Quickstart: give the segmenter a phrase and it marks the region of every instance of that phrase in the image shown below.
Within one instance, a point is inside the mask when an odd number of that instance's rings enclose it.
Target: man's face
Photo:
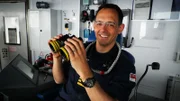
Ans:
[[[119,27],[118,22],[118,16],[117,12],[113,9],[105,8],[106,9],[101,9],[98,13],[96,17],[96,20],[94,22],[94,29],[96,37],[96,41],[99,45],[103,46],[114,45],[114,44],[116,41],[116,39],[117,35],[121,33],[124,27],[124,26],[122,23]]]

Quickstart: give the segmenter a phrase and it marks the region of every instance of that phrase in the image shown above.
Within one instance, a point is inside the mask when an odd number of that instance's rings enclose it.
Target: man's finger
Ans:
[[[84,50],[84,46],[82,40],[79,39],[75,37],[72,38],[77,41],[82,51],[83,48]]]

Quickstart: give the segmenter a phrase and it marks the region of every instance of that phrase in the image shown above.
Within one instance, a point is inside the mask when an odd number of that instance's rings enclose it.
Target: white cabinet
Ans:
[[[28,12],[29,24],[29,33],[30,49],[36,51],[50,51],[48,44],[48,40],[52,37],[56,35],[57,35],[57,12],[56,10],[48,9],[38,9],[34,10],[30,9]]]

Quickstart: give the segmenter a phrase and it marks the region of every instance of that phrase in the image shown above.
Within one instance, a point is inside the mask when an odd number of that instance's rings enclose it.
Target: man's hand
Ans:
[[[84,47],[83,42],[78,39],[79,38],[73,37],[72,39],[68,39],[65,43],[65,49],[67,50],[70,57],[70,61],[72,66],[79,75],[83,82],[88,78],[91,77],[93,77],[93,74],[90,68],[86,59],[86,51]],[[94,87],[91,88],[85,87],[85,89],[89,97],[92,101],[102,101],[100,100],[107,101],[115,101],[112,97],[107,94],[101,87],[97,81],[94,86]],[[98,94],[98,98],[97,96]]]
[[[53,69],[52,67],[53,77],[54,79],[57,84],[62,84],[60,83],[64,82],[64,78],[65,80],[63,71],[62,66],[61,57],[61,53],[59,52],[54,53],[52,50],[53,58]],[[48,44],[52,41],[54,41],[61,38],[63,35],[61,34],[56,36],[55,37],[50,39],[48,42]]]
[[[63,35],[61,34],[58,35],[52,38],[48,41],[48,46],[52,40],[53,41],[54,41],[61,38]],[[61,53],[59,52],[54,53],[52,50],[53,58],[57,58],[61,57]]]
[[[65,40],[65,48],[68,52],[70,59],[71,64],[72,66],[82,79],[85,79],[89,77],[92,77],[93,74],[92,73],[87,62],[86,57],[86,51],[84,47],[83,42],[79,39],[75,37],[71,38],[68,38],[66,42]]]

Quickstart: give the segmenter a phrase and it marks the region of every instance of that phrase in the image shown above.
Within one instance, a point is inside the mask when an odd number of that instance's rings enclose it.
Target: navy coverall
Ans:
[[[119,58],[117,62],[113,68],[111,72],[105,75],[101,75],[97,73],[93,72],[95,78],[105,92],[109,94],[112,97],[119,100],[120,101],[128,101],[128,98],[131,92],[131,91],[135,85],[135,82],[132,81],[130,76],[131,74],[135,74],[135,68],[134,64],[131,63],[125,55],[123,51],[122,50]],[[90,101],[90,100],[84,88],[83,87],[78,85],[77,82],[79,78],[79,76],[76,72],[71,66],[70,63],[68,66],[67,64],[63,66],[63,68],[65,73],[66,81],[64,84],[63,88],[61,89],[59,93],[60,97],[66,101]],[[101,70],[105,71],[110,67],[112,63],[115,59],[119,50],[118,51],[118,47],[116,45],[107,53],[100,53],[96,52],[95,45],[96,44],[92,45],[87,53],[88,63],[89,63],[89,67],[97,70]]]

